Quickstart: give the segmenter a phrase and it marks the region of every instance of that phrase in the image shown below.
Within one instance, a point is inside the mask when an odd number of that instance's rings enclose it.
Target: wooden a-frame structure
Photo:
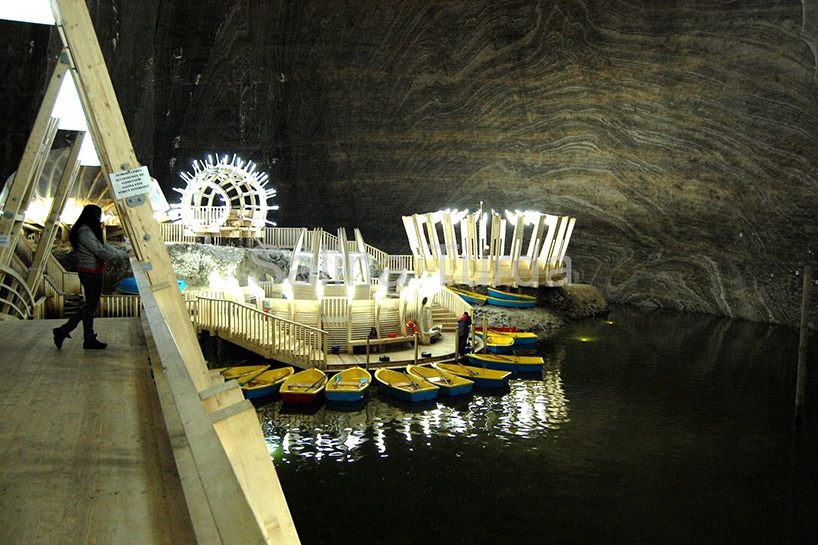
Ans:
[[[224,384],[211,378],[181,293],[176,288],[176,276],[146,195],[115,200],[117,214],[137,256],[131,260],[145,310],[170,393],[166,395],[172,415],[182,426],[188,449],[177,462],[197,539],[200,543],[251,544],[300,542],[263,438],[254,407],[245,400],[235,380]],[[9,191],[0,221],[0,293],[34,293],[42,275],[43,261],[52,248],[58,217],[79,170],[78,152],[84,135],[78,134],[28,274],[20,276],[10,266],[22,228],[23,218],[59,124],[51,115],[63,78],[72,75],[102,169],[114,195],[111,175],[139,167],[84,0],[48,0],[64,47],[49,83],[18,169]],[[163,398],[163,410],[168,420],[169,411]]]

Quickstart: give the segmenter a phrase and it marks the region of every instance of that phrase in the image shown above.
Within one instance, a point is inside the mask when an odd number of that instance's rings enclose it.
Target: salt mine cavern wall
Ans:
[[[597,285],[611,301],[673,308],[790,324],[798,323],[803,265],[817,262],[818,84],[816,78],[818,3],[814,0],[595,0],[251,1],[177,0],[173,2],[96,0],[88,3],[136,151],[166,189],[179,184],[178,173],[209,152],[244,154],[270,173],[279,192],[277,222],[284,226],[360,226],[367,242],[396,254],[407,248],[399,216],[447,207],[535,209],[579,218],[569,249],[576,280]],[[59,46],[57,36],[43,27],[0,22],[5,79],[0,84],[8,110],[3,128],[2,178],[15,169],[48,70],[43,55]]]

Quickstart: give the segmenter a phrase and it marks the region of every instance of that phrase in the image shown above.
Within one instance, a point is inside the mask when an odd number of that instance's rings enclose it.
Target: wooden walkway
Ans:
[[[143,329],[138,318],[98,318],[95,322],[99,338],[110,345],[105,351],[83,350],[81,325],[59,351],[53,346],[51,330],[63,320],[12,321],[0,322],[0,534],[0,543],[53,544],[122,543],[157,544],[188,544],[195,540],[150,369]]]

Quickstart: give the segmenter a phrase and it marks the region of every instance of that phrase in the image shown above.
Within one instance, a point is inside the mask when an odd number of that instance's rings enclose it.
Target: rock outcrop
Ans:
[[[449,207],[530,208],[579,218],[569,249],[575,281],[597,286],[610,301],[648,307],[665,307],[796,325],[803,267],[818,256],[818,87],[816,83],[818,0],[715,0],[706,2],[589,0],[377,2],[373,0],[230,2],[180,0],[127,3],[99,0],[90,9],[137,154],[167,190],[178,183],[178,172],[208,152],[244,154],[270,173],[279,192],[276,222],[284,226],[361,227],[366,241],[393,254],[406,250],[400,215]],[[46,66],[32,61],[39,52],[56,51],[57,37],[40,29],[0,22],[7,78],[3,88],[12,118],[0,135],[10,143],[2,149],[21,150],[33,116],[30,104],[41,91]],[[4,156],[3,178],[16,168],[11,152]]]

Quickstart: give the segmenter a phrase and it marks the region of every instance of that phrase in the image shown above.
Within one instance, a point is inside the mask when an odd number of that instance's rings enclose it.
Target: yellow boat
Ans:
[[[339,372],[327,382],[325,393],[328,401],[357,401],[363,398],[371,384],[372,380],[371,374],[366,370],[360,367],[352,367]]]
[[[423,401],[430,400],[436,398],[439,390],[438,386],[416,376],[411,376],[405,373],[383,368],[381,368],[375,371],[375,378],[378,382],[380,387],[387,393],[401,399],[412,402]]]
[[[478,293],[462,289],[453,287],[448,287],[448,289],[455,293],[467,302],[479,305],[486,304],[487,300],[487,296],[483,294]]]
[[[528,356],[506,355],[482,353],[473,353],[468,355],[472,365],[486,367],[499,370],[525,372],[535,372],[541,370],[544,363],[543,358],[538,356]]]
[[[220,372],[226,382],[233,379],[245,378],[249,379],[251,377],[269,369],[271,365],[248,365],[246,366],[237,366],[215,369],[215,370]],[[243,382],[240,379],[239,382]]]
[[[408,374],[417,376],[439,387],[441,392],[453,396],[465,394],[470,392],[474,385],[473,381],[458,375],[436,368],[409,364],[407,367]]]
[[[322,370],[315,368],[310,368],[296,373],[288,377],[280,387],[280,392],[283,403],[300,403],[305,404],[314,402],[324,390],[327,382],[327,376]]]
[[[476,386],[497,388],[507,385],[512,373],[509,371],[504,371],[481,367],[476,367],[464,365],[457,363],[439,363],[434,363],[434,367],[442,370],[473,381]]]
[[[490,352],[497,354],[505,354],[510,353],[515,342],[513,338],[504,334],[488,332],[490,333],[484,337],[484,341],[487,348]],[[483,337],[481,332],[481,337]]]
[[[245,398],[250,399],[272,394],[278,391],[283,382],[294,373],[294,368],[290,366],[267,370],[253,376],[239,378],[239,380]]]
[[[512,338],[515,345],[523,345],[536,344],[537,340],[537,334],[530,332],[506,331],[496,331],[489,327],[489,336],[506,336]],[[482,328],[475,328],[475,335],[482,337],[483,335]]]

